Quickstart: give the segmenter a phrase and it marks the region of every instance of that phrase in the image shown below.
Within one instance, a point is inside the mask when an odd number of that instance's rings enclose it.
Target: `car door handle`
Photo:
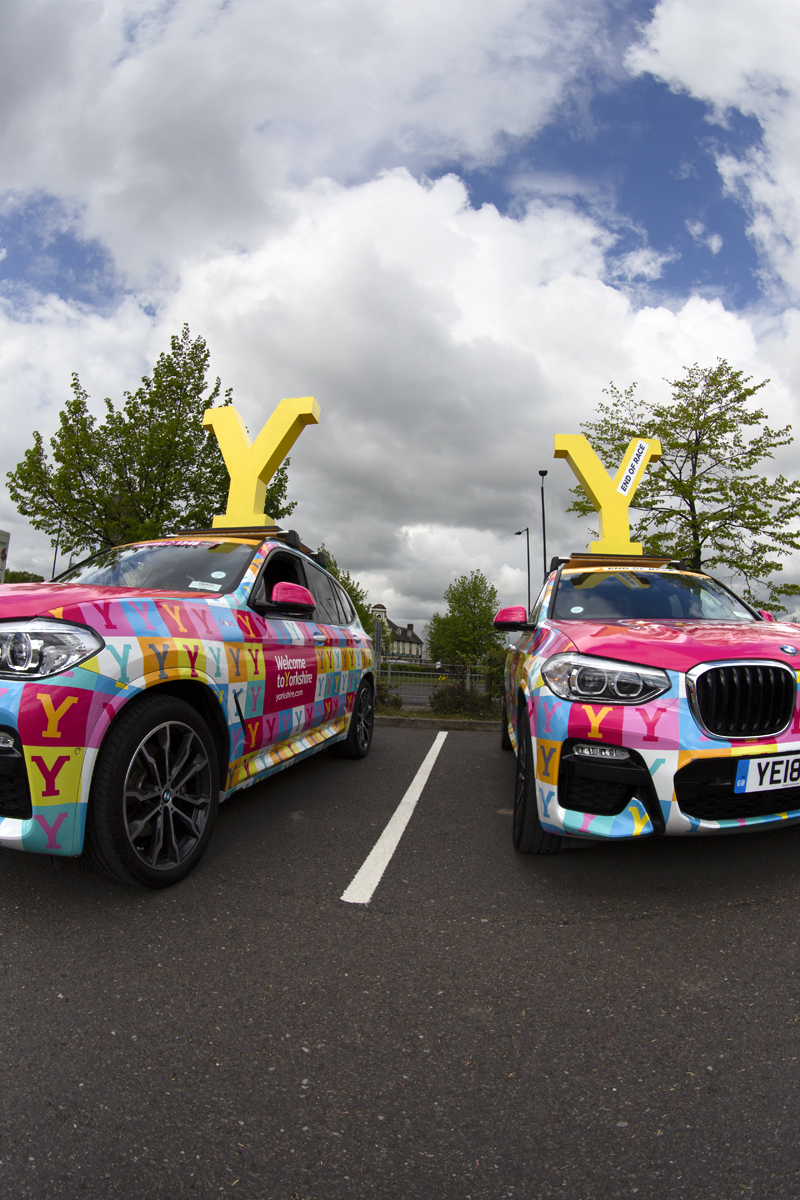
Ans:
[[[319,634],[313,634],[313,640],[315,644],[320,645],[325,644],[326,640],[325,635]]]

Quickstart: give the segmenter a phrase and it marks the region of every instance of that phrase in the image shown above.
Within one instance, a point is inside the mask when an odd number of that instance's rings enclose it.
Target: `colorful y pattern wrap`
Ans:
[[[0,724],[20,732],[34,809],[31,819],[0,818],[0,846],[58,855],[81,853],[93,769],[100,747],[114,717],[136,696],[167,681],[189,681],[203,687],[214,697],[228,732],[229,760],[222,763],[222,800],[237,790],[255,784],[321,748],[346,738],[355,696],[363,676],[372,669],[371,643],[356,619],[350,626],[330,626],[287,619],[266,619],[247,607],[248,595],[272,543],[265,543],[256,553],[236,591],[222,596],[171,594],[102,599],[109,589],[75,588],[80,597],[95,593],[97,597],[50,611],[46,615],[94,628],[106,644],[102,651],[74,669],[42,680],[0,680]]]

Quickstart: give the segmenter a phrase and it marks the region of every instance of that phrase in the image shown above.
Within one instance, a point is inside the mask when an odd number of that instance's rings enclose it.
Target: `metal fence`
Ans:
[[[468,668],[465,676],[461,670],[455,671],[447,667],[430,671],[409,670],[406,664],[393,662],[384,660],[380,667],[379,678],[380,682],[392,688],[394,693],[400,696],[403,708],[423,708],[427,706],[431,694],[435,689],[449,683],[463,680],[469,688],[482,695],[491,690],[491,677],[489,672],[483,668]]]

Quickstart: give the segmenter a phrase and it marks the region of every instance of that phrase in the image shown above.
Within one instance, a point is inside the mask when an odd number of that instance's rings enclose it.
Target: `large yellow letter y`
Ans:
[[[231,406],[206,409],[202,425],[213,428],[230,476],[230,484],[226,514],[213,516],[213,528],[245,526],[265,527],[274,524],[273,518],[264,512],[267,485],[305,426],[319,421],[319,406],[313,397],[282,399],[252,444],[239,413]]]
[[[556,435],[554,441],[554,458],[566,458],[598,515],[600,540],[589,544],[590,552],[617,555],[642,554],[642,543],[631,543],[628,512],[629,505],[649,462],[658,460],[662,454],[660,440],[635,438],[631,440],[616,475],[611,479],[585,435]]]

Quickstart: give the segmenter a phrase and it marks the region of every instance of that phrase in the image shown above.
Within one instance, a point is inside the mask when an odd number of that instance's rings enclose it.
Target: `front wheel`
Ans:
[[[121,715],[106,739],[95,766],[86,830],[86,856],[107,875],[133,886],[165,888],[181,880],[197,865],[210,840],[219,802],[219,765],[213,739],[204,721],[190,705],[175,697],[156,695],[142,699]]]
[[[370,748],[373,734],[374,720],[374,703],[372,687],[367,680],[362,680],[355,697],[348,734],[344,740],[331,747],[331,753],[338,757],[350,759],[360,759],[366,756]]]
[[[517,764],[515,784],[513,819],[513,845],[520,853],[541,855],[561,853],[561,837],[545,831],[539,818],[536,794],[535,765],[529,715],[526,702],[521,698],[518,708],[517,731]]]

